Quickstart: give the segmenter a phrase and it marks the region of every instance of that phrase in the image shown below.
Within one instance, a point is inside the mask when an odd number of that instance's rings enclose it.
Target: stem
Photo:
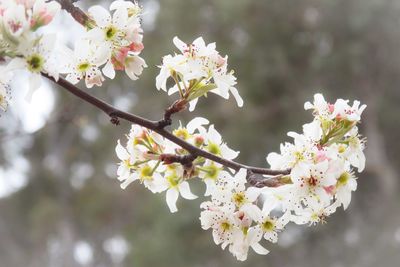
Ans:
[[[186,150],[194,157],[203,157],[223,165],[236,171],[244,168],[256,174],[269,175],[273,176],[278,175],[286,175],[290,173],[290,169],[284,170],[273,170],[266,168],[253,167],[229,160],[210,153],[195,146],[174,135],[163,128],[160,128],[158,122],[149,120],[133,114],[122,111],[103,101],[89,94],[70,83],[61,77],[57,81],[52,77],[42,73],[43,76],[59,85],[63,88],[84,101],[92,105],[106,113],[113,120],[122,119],[146,128],[155,132]]]

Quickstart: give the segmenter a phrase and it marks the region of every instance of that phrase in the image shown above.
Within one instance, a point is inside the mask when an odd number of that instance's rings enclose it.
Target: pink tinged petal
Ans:
[[[126,150],[120,143],[120,141],[119,139],[117,145],[115,149],[117,155],[120,160],[128,160],[130,157],[129,153]]]
[[[109,12],[105,9],[103,7],[96,5],[98,6],[93,6],[87,11],[89,11],[89,15],[95,20],[96,24],[100,27],[104,27],[108,26],[111,22],[111,16]]]
[[[145,62],[141,57],[137,56],[129,56],[131,57],[127,57],[125,61],[125,71],[129,78],[133,80],[137,80],[139,75],[141,75],[144,68],[147,67],[147,66]]]
[[[203,127],[201,126],[209,124],[209,121],[206,119],[201,117],[197,117],[193,119],[187,124],[187,127],[186,127],[189,133],[192,134],[201,127],[202,129]]]
[[[102,70],[105,76],[111,79],[114,79],[115,77],[115,72],[114,67],[111,61],[110,59]]]
[[[171,213],[174,213],[178,211],[177,207],[176,206],[176,202],[178,198],[179,194],[178,190],[174,188],[171,188],[167,190],[166,195],[166,201]]]
[[[238,90],[234,87],[231,87],[230,90],[235,99],[237,103],[238,107],[242,107],[244,103],[243,100],[239,94]]]
[[[192,200],[197,198],[197,196],[193,194],[190,190],[189,183],[185,181],[181,183],[180,182],[179,187],[178,185],[179,191],[182,197],[188,200]]]

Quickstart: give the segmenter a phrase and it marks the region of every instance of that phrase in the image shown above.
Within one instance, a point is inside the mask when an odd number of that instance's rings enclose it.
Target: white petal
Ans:
[[[190,112],[194,111],[195,108],[197,104],[198,100],[198,98],[197,98],[193,99],[193,100],[189,102],[189,110]]]
[[[96,5],[97,6],[93,6],[88,10],[91,17],[95,20],[96,24],[100,27],[105,27],[111,23],[111,16],[109,12],[107,10],[100,6]]]
[[[263,247],[258,243],[254,243],[256,244],[252,244],[251,246],[253,250],[257,253],[261,255],[266,255],[270,252],[268,250]]]
[[[203,125],[206,125],[210,122],[206,119],[201,117],[197,117],[193,119],[188,123],[186,128],[190,134],[192,134]]]
[[[239,94],[238,90],[234,87],[231,87],[230,90],[235,99],[237,103],[238,107],[242,107],[244,103],[243,100]]]
[[[193,194],[190,190],[189,183],[185,181],[179,184],[179,191],[182,197],[189,200],[192,200],[197,198],[197,196]]]
[[[112,63],[110,59],[102,70],[105,76],[111,79],[114,79],[115,77],[115,71]]]
[[[130,155],[129,154],[124,147],[120,144],[120,140],[118,140],[118,143],[115,149],[117,155],[120,160],[126,160],[130,158]]]
[[[178,211],[177,207],[176,206],[176,202],[178,198],[179,194],[178,190],[174,188],[171,188],[167,190],[166,195],[166,201],[171,213],[174,213]]]

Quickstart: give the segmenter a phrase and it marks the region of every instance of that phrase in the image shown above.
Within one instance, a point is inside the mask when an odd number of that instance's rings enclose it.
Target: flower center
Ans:
[[[176,136],[184,140],[187,140],[189,137],[190,136],[187,130],[188,129],[183,128],[179,128],[181,129],[178,129],[173,132],[175,136]]]
[[[116,34],[117,33],[117,29],[115,27],[111,26],[107,28],[106,27],[105,33],[107,41],[108,40],[112,40]]]
[[[318,182],[318,179],[316,177],[312,176],[307,180],[309,181],[307,181],[309,186],[313,187],[317,186]]]
[[[345,172],[338,178],[337,183],[337,187],[339,187],[343,186],[347,184],[350,177],[350,174],[347,172]]]
[[[151,180],[152,178],[152,168],[148,165],[143,166],[140,170],[140,180],[142,181],[147,180]]]
[[[266,232],[273,231],[275,227],[275,223],[271,220],[268,219],[262,223],[262,228],[264,232]]]
[[[225,221],[221,223],[221,227],[223,230],[224,231],[229,231],[231,227],[231,224],[229,222]]]
[[[242,192],[237,192],[239,193],[234,193],[232,198],[236,205],[236,206],[241,207],[239,206],[243,205],[246,199],[245,194]]]
[[[78,71],[83,72],[87,71],[89,69],[90,65],[88,62],[84,62],[80,64],[77,66]]]
[[[209,143],[207,147],[208,151],[213,154],[219,155],[220,153],[220,149],[218,145],[214,143],[210,142]]]
[[[28,69],[32,72],[39,72],[41,71],[43,67],[44,61],[43,57],[42,57],[38,54],[34,54],[27,58]]]

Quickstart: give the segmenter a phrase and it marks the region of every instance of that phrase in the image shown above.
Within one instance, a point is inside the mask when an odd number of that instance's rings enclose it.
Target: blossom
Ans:
[[[63,52],[63,58],[62,58],[64,65],[60,72],[67,74],[66,79],[73,84],[77,84],[80,80],[85,79],[85,83],[88,88],[92,88],[94,85],[101,86],[104,78],[99,68],[105,63],[109,57],[108,49],[105,44],[100,46],[94,45],[87,40],[80,40],[75,43],[75,47],[74,51],[70,50],[69,48],[65,48]]]
[[[195,108],[198,98],[210,92],[219,95],[227,100],[232,93],[239,107],[243,106],[243,101],[235,87],[237,78],[233,75],[233,71],[228,71],[227,66],[227,56],[223,57],[217,52],[215,43],[206,44],[201,36],[195,40],[190,44],[183,43],[178,37],[174,37],[173,42],[180,52],[180,54],[170,55],[163,57],[163,62],[160,68],[160,72],[156,79],[156,85],[157,89],[167,91],[167,79],[172,78],[175,82],[175,86],[168,89],[169,95],[179,91],[181,98],[190,101],[190,108],[191,112]]]
[[[133,80],[136,80],[143,70],[147,66],[145,62],[139,55],[144,47],[142,43],[142,31],[139,18],[140,12],[138,5],[131,2],[119,1],[111,4],[110,9],[114,11],[112,16],[107,10],[100,6],[94,6],[89,9],[89,15],[94,19],[96,26],[87,33],[87,38],[100,44],[105,44],[109,51],[110,57],[102,70],[104,75],[112,79],[115,77],[115,70],[125,70],[126,74]],[[134,15],[131,11],[135,8]]]
[[[166,173],[165,178],[163,181],[165,186],[168,188],[166,194],[166,201],[169,208],[172,213],[179,211],[176,206],[177,200],[180,194],[184,198],[190,200],[196,199],[198,197],[190,191],[189,183],[183,180],[183,169],[180,167],[173,169]]]
[[[26,97],[27,100],[30,101],[34,92],[40,87],[42,78],[41,77],[41,73],[46,73],[58,81],[59,74],[54,55],[54,51],[56,36],[52,34],[47,35],[43,35],[40,39],[26,40],[25,42],[21,42],[17,48],[17,51],[23,56],[22,58],[18,57],[12,59],[8,64],[7,69],[11,71],[18,69],[27,69],[31,74],[29,80],[30,89]]]
[[[343,172],[337,180],[337,183],[335,188],[336,190],[336,201],[338,204],[342,204],[344,209],[347,209],[350,203],[351,199],[351,193],[357,189],[357,182],[353,174],[349,172]]]

